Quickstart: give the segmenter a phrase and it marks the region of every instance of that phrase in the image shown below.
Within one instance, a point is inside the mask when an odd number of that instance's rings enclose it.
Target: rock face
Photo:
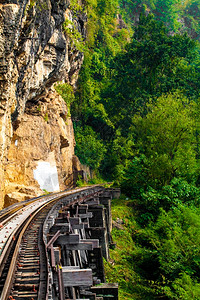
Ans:
[[[34,195],[41,194],[41,189],[45,189],[42,181],[54,180],[46,185],[49,189],[58,187],[63,190],[66,178],[72,173],[72,159],[74,152],[74,142],[73,129],[68,110],[64,100],[53,90],[53,84],[57,81],[64,81],[75,85],[83,58],[83,54],[77,50],[63,29],[63,23],[66,18],[71,21],[84,38],[86,15],[74,14],[70,9],[70,1],[64,0],[0,0],[0,131],[0,209],[4,204],[4,198],[7,205]],[[52,178],[45,179],[40,170],[43,162],[52,170]]]

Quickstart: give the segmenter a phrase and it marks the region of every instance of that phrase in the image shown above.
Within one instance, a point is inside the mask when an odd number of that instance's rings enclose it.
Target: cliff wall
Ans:
[[[83,60],[83,54],[77,50],[72,41],[63,30],[63,23],[66,18],[75,24],[76,28],[84,38],[86,17],[83,13],[74,15],[70,8],[70,1],[64,0],[0,0],[0,133],[0,208],[36,195],[43,194],[43,190],[52,191],[65,188],[65,180],[72,172],[72,158],[74,154],[74,140],[73,129],[68,109],[64,101],[53,88],[53,84],[58,81],[68,82],[75,86],[80,68]]]

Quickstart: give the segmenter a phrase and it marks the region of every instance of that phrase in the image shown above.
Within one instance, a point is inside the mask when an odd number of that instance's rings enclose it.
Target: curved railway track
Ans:
[[[43,224],[47,224],[46,220],[49,215],[63,206],[63,198],[66,207],[73,205],[82,203],[96,193],[102,192],[102,186],[94,186],[91,188],[82,188],[71,191],[66,191],[29,200],[2,211],[0,215],[0,298],[2,300],[12,299],[21,300],[39,300],[48,299],[51,281],[49,269],[49,264],[47,256],[47,239],[44,243],[43,236]],[[59,297],[55,299],[66,299]]]

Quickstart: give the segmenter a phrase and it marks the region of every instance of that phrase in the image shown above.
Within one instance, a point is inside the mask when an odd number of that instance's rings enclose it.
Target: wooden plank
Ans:
[[[82,243],[85,243],[83,242],[88,243],[92,243],[93,247],[94,248],[98,248],[99,246],[99,240],[97,239],[84,239],[79,241]]]
[[[61,234],[68,232],[69,232],[69,223],[57,223],[53,225],[50,229],[50,233],[56,233],[59,229]]]
[[[57,240],[56,243],[56,244],[61,245],[74,244],[78,244],[80,242],[79,235],[80,234],[70,234],[68,235],[60,235]]]
[[[77,215],[81,218],[92,218],[93,216],[92,212],[88,212],[88,213],[83,214],[79,214]]]
[[[85,250],[83,251],[89,250],[93,250],[93,243],[79,242],[81,243],[73,244],[67,244],[65,245],[67,250]]]
[[[82,209],[78,208],[77,215],[82,214],[87,214],[88,213],[88,209]]]
[[[93,285],[92,270],[90,269],[71,270],[62,267],[62,271],[64,287],[83,286],[91,286]]]
[[[65,269],[68,270],[78,270],[81,268],[78,266],[65,266]]]
[[[95,201],[89,200],[87,201],[85,202],[87,202],[89,206],[98,205],[100,203],[99,200],[93,200]]]
[[[84,224],[83,223],[81,224],[75,225],[71,225],[72,227],[72,229],[84,229]]]

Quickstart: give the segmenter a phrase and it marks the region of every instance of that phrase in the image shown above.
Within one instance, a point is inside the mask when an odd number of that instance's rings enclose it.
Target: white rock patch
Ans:
[[[33,171],[35,180],[39,183],[41,189],[46,191],[51,192],[59,191],[59,186],[57,169],[56,166],[52,166],[49,162],[39,161],[38,164],[37,168],[34,170]]]

